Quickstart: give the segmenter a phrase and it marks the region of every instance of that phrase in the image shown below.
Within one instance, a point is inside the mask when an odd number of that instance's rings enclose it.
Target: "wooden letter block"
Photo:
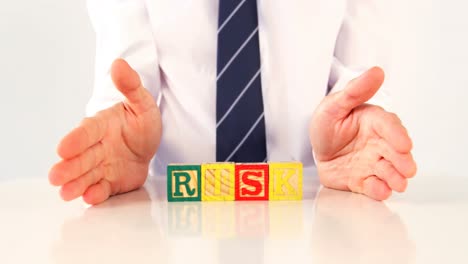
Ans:
[[[262,163],[253,163],[251,164],[236,164],[235,171],[235,200],[269,200],[269,168],[268,164]]]
[[[234,183],[235,163],[212,163],[210,164],[202,164],[201,170],[202,172],[202,176],[201,180],[202,184],[202,201],[234,201]]]
[[[168,179],[167,190],[168,200],[169,202],[190,201],[201,201],[201,165],[190,165],[172,164],[168,166],[167,173]]]
[[[270,179],[269,186],[269,192],[270,200],[301,200],[303,193],[302,188],[303,170],[302,163],[298,162],[293,162],[289,163],[286,162],[282,163],[269,163],[269,175]]]

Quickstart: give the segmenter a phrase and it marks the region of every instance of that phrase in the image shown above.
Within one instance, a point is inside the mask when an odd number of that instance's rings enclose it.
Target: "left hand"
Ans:
[[[355,192],[364,194],[376,200],[385,200],[391,195],[392,191],[403,192],[407,186],[407,179],[416,175],[416,164],[411,154],[412,142],[405,128],[398,117],[378,106],[365,104],[378,90],[384,81],[384,73],[380,68],[374,67],[349,83],[344,90],[326,96],[314,112],[310,126],[310,139],[315,155],[316,163],[321,183],[325,186],[330,188]]]

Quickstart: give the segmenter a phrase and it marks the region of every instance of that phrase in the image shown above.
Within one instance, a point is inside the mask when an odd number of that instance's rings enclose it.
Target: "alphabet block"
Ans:
[[[202,176],[201,180],[202,184],[202,201],[234,201],[234,190],[235,180],[234,182],[235,164],[233,163],[211,163],[209,164],[202,164],[201,171],[202,169]]]
[[[168,201],[172,202],[187,201],[201,201],[201,165],[190,165],[170,164],[167,169],[168,183],[168,187],[167,191]]]
[[[269,200],[269,168],[268,164],[262,163],[240,164],[236,164],[235,171],[235,200]]]
[[[270,179],[269,184],[269,200],[301,200],[303,193],[302,188],[303,170],[302,163],[298,162],[285,162],[281,163],[269,163],[269,175]]]

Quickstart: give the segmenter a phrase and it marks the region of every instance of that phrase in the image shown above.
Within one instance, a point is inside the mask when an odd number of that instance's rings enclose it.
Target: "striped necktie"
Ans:
[[[257,4],[256,0],[243,0],[239,1],[229,0],[219,0],[217,63],[217,76],[216,131],[216,161],[249,162],[262,162],[267,161],[264,113],[261,84],[261,72],[259,43]]]

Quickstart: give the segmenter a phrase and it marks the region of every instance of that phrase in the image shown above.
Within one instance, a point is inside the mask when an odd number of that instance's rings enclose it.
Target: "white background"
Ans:
[[[46,177],[49,168],[56,160],[55,147],[60,138],[83,117],[85,105],[91,93],[93,79],[94,35],[86,13],[85,1],[33,0],[13,1],[1,0],[0,5],[0,159],[0,180],[30,177]],[[383,64],[387,71],[387,87],[392,97],[391,104],[407,126],[414,140],[415,146],[414,153],[420,169],[417,177],[468,177],[461,169],[466,159],[465,151],[468,147],[468,106],[464,103],[468,98],[466,63],[468,59],[468,21],[466,11],[468,7],[465,1],[419,0],[401,0],[387,1],[379,0],[379,4],[387,11],[388,24],[381,29],[388,32],[384,44],[392,46],[391,61]],[[443,179],[435,179],[434,184]]]

